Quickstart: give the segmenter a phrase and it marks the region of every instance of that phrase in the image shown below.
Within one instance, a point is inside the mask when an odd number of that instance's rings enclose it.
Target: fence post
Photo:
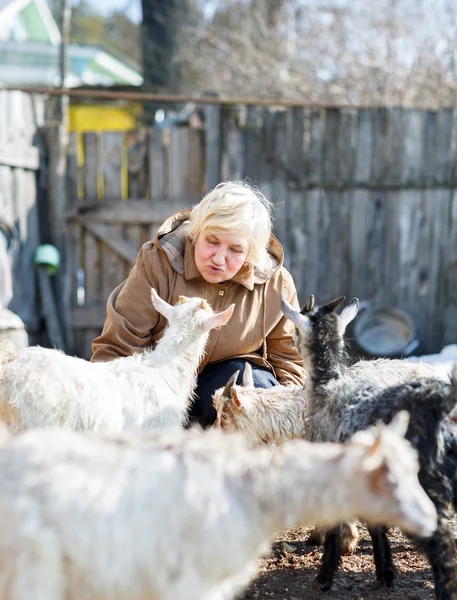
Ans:
[[[217,105],[205,105],[205,147],[206,181],[206,189],[209,190],[215,187],[221,180],[222,147],[221,106]]]
[[[60,254],[60,268],[53,278],[56,305],[61,328],[64,347],[61,349],[68,353],[72,352],[71,293],[71,278],[68,242],[67,211],[68,202],[66,181],[67,153],[69,136],[65,120],[64,123],[45,126],[43,132],[46,146],[47,162],[47,207],[49,242],[57,248]]]

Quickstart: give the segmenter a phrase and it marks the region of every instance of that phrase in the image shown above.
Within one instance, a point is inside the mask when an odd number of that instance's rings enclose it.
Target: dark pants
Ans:
[[[216,411],[213,406],[212,401],[212,394],[218,389],[225,385],[233,373],[240,369],[237,383],[241,385],[246,360],[242,359],[231,359],[224,361],[209,365],[204,369],[198,378],[197,384],[195,401],[190,412],[191,423],[197,422],[204,428],[210,427],[214,422],[216,418]],[[257,365],[251,362],[253,373],[254,387],[269,388],[279,384],[277,380],[268,369]]]

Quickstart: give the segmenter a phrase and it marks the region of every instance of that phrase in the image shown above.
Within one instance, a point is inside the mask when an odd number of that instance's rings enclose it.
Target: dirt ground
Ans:
[[[427,561],[423,555],[419,554],[398,529],[391,529],[389,533],[394,560],[397,570],[397,576],[393,589],[381,589],[376,585],[371,540],[364,526],[359,526],[360,537],[358,549],[354,554],[343,556],[341,566],[336,576],[331,591],[323,592],[313,586],[322,553],[322,547],[307,545],[306,540],[311,529],[307,528],[289,530],[274,543],[271,555],[261,560],[259,574],[239,600],[267,599],[272,600],[311,600],[315,599],[336,600],[398,599],[405,600],[430,600],[434,599],[432,575]],[[457,538],[457,521],[452,521],[454,532]],[[286,550],[283,545],[284,540],[287,544]]]

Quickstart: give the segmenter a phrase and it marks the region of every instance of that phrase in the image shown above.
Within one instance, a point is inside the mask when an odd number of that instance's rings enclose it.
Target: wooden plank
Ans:
[[[221,173],[222,180],[227,180],[236,181],[243,179],[244,170],[243,151],[244,135],[239,122],[239,118],[241,109],[231,108],[224,108],[222,115],[223,143]]]
[[[423,169],[422,178],[424,185],[434,185],[437,173],[437,167],[436,163],[437,151],[438,123],[438,115],[436,111],[427,111],[425,118],[424,145],[423,148]]]
[[[355,111],[346,110],[341,112],[341,116],[340,135],[338,152],[339,156],[339,165],[340,181],[341,185],[347,185],[352,181],[354,174],[356,139],[356,115]]]
[[[112,205],[103,203],[98,207],[84,212],[70,213],[66,217],[70,221],[88,222],[95,221],[103,222],[108,224],[112,223],[138,225],[149,225],[158,222],[162,223],[170,214],[172,207],[180,207],[176,209],[189,207],[196,203],[201,198],[197,196],[169,199],[164,198],[158,199],[152,204],[146,204],[144,200],[129,200],[114,202]]]
[[[101,277],[100,268],[101,264],[100,257],[102,251],[103,245],[94,235],[85,228],[83,232],[83,257],[85,300],[85,307],[91,308],[94,307],[104,308],[103,301],[101,295]],[[101,329],[97,328],[87,327],[81,337],[81,357],[86,358],[90,358],[91,354],[91,344],[94,338],[100,333]]]
[[[130,226],[119,227],[119,234],[122,235],[125,240],[129,242],[132,247],[138,253],[142,245],[147,241],[153,237],[150,234],[150,226],[140,225],[128,225]],[[126,278],[130,272],[132,266],[131,262],[124,261],[124,278],[119,277],[118,284]]]
[[[435,182],[439,185],[452,185],[457,183],[457,129],[455,121],[455,110],[451,108],[440,110],[438,114],[437,133],[435,157]],[[454,150],[455,154],[453,157],[453,145],[455,145]]]
[[[386,166],[386,160],[388,119],[387,110],[384,108],[375,108],[372,113],[373,122],[372,151],[372,168],[371,179],[372,183],[382,184],[385,176]]]
[[[266,108],[260,113],[250,114],[249,117],[257,122],[260,128],[256,133],[256,141],[252,140],[252,147],[256,154],[256,163],[251,163],[251,167],[247,165],[244,157],[249,150],[246,146],[245,131],[243,131],[243,151],[242,155],[243,167],[246,171],[246,176],[252,176],[247,172],[247,168],[253,168],[256,164],[258,181],[256,183],[260,186],[262,193],[274,203],[273,179],[277,171],[281,167],[277,164],[275,144],[276,111]]]
[[[388,192],[385,199],[386,207],[386,215],[384,219],[385,225],[385,231],[384,235],[385,241],[385,258],[383,262],[383,279],[385,290],[383,297],[383,305],[398,306],[400,301],[399,287],[397,283],[399,279],[399,224],[398,211],[400,204],[400,192]]]
[[[288,141],[287,130],[287,111],[277,111],[274,115],[274,147],[269,151],[275,157],[273,175],[271,181],[271,199],[275,202],[276,208],[274,215],[274,232],[283,246],[285,255],[284,264],[286,268],[289,268],[290,253],[288,248],[289,240],[287,233],[289,225],[287,218],[287,214],[288,188],[286,171],[280,165],[287,165],[287,145]]]
[[[325,269],[326,265],[322,265],[320,257],[319,238],[321,237],[320,228],[320,207],[323,190],[316,189],[306,192],[304,196],[304,201],[305,217],[302,223],[297,222],[297,226],[303,229],[305,235],[306,245],[305,253],[302,259],[302,269],[304,281],[300,283],[300,296],[303,304],[308,300],[310,295],[313,294],[318,298],[320,294],[319,283],[319,272],[321,267]]]
[[[351,296],[356,296],[363,301],[365,300],[370,301],[367,277],[367,265],[366,261],[367,249],[367,212],[370,194],[368,190],[360,189],[354,189],[350,203],[349,227],[350,249],[349,247],[350,259],[350,284]]]
[[[430,228],[430,233],[428,265],[428,295],[425,315],[417,315],[417,320],[424,319],[427,327],[427,336],[423,342],[427,352],[439,352],[445,339],[449,339],[446,333],[447,328],[451,327],[453,320],[452,315],[446,315],[446,283],[451,267],[450,257],[455,254],[456,248],[449,245],[451,206],[451,194],[446,190],[438,190],[427,195],[426,207],[427,211],[425,217],[428,221]],[[450,316],[450,321],[446,320],[446,316]],[[454,335],[453,342],[457,341]]]
[[[193,195],[198,197],[202,195],[204,191],[205,168],[204,161],[204,139],[203,130],[192,128],[189,130],[188,153],[187,159],[188,163],[188,177],[184,195],[187,194]]]
[[[366,214],[366,227],[365,231],[366,241],[366,292],[367,296],[374,305],[381,306],[384,300],[383,291],[383,265],[385,258],[385,246],[384,233],[386,213],[386,205],[385,196],[382,191],[371,191],[367,197]]]
[[[136,260],[137,252],[136,248],[111,229],[106,224],[86,221],[85,226],[86,230],[105,244],[121,258],[134,264]]]
[[[385,184],[390,185],[399,185],[401,182],[401,177],[403,164],[404,152],[405,110],[401,107],[394,107],[388,110],[387,121],[386,159],[386,174],[384,180]]]
[[[170,197],[179,197],[185,195],[186,191],[186,186],[188,174],[188,163],[187,159],[188,147],[188,128],[179,127],[173,127],[170,131],[170,139],[168,167],[169,193]]]
[[[66,346],[62,349],[66,351],[71,344],[70,292],[71,285],[70,276],[68,266],[69,261],[68,252],[68,238],[66,214],[67,200],[67,185],[65,169],[68,151],[68,133],[65,125],[49,126],[42,129],[46,143],[47,161],[47,208],[49,217],[50,229],[49,241],[58,249],[60,256],[60,268],[55,276],[54,285],[57,306],[61,321],[62,331]]]
[[[307,183],[312,184],[316,184],[321,181],[322,163],[323,132],[322,111],[318,109],[311,110],[309,119],[310,123],[310,135],[308,152],[306,158],[307,167],[305,171],[307,174]]]
[[[341,295],[345,295],[349,298],[351,282],[350,255],[350,242],[348,233],[350,228],[350,224],[351,194],[348,190],[339,193],[338,206],[338,212],[336,216],[340,223],[340,234],[339,245],[337,249],[339,256],[340,267],[339,284],[339,289],[333,290],[336,296]]]
[[[288,233],[289,239],[289,246],[290,260],[289,267],[295,283],[299,300],[304,302],[306,291],[306,287],[309,283],[308,278],[309,272],[309,268],[307,264],[307,247],[308,233],[304,227],[307,222],[306,215],[306,197],[304,193],[300,191],[291,191],[286,209],[288,214],[289,229]]]
[[[419,254],[420,216],[421,197],[420,192],[413,190],[403,190],[399,195],[398,213],[399,232],[397,284],[399,288],[399,306],[404,309],[415,318],[421,316],[417,314],[416,307],[416,292],[419,279],[419,265],[418,258]]]
[[[38,148],[17,144],[18,145],[10,143],[9,145],[0,145],[0,165],[5,165],[10,167],[28,169],[36,171],[39,169],[39,162],[40,160]]]
[[[78,146],[77,148],[78,141],[76,133],[71,133],[69,137],[69,141],[67,157],[67,164],[66,166],[67,170],[66,174],[67,188],[67,206],[69,211],[71,212],[77,209],[79,203],[78,166]]]
[[[443,274],[445,279],[443,304],[444,310],[444,322],[445,324],[442,344],[456,343],[457,321],[457,194],[454,190],[449,197],[449,228],[447,238],[442,244],[443,254],[443,258],[446,257],[446,261]]]
[[[145,198],[147,194],[147,163],[146,159],[148,144],[148,137],[149,131],[146,129],[139,130],[126,133],[127,147],[127,194],[129,198]]]
[[[250,106],[247,110],[247,116],[245,125],[243,131],[243,146],[244,178],[248,178],[252,183],[258,186],[262,185],[265,178],[265,172],[264,165],[267,171],[271,164],[275,162],[274,150],[268,146],[262,149],[261,144],[261,131],[260,127],[261,119],[261,113],[259,108]],[[263,173],[260,172],[263,168]]]
[[[70,304],[72,308],[76,307],[82,302],[82,298],[80,296],[80,272],[83,267],[81,257],[81,246],[82,242],[81,233],[81,223],[70,223],[68,228],[69,232],[69,255],[70,259],[69,263],[71,282],[71,295]]]
[[[83,134],[84,162],[84,166],[83,170],[84,176],[84,199],[81,199],[80,203],[83,207],[86,204],[94,203],[98,201],[99,195],[98,172],[99,174],[99,149],[98,134],[93,132],[88,132]]]
[[[415,305],[417,305],[420,317],[416,319],[417,337],[421,340],[420,354],[429,344],[429,334],[428,319],[424,317],[430,312],[430,304],[435,298],[434,282],[430,282],[430,270],[432,266],[430,262],[431,255],[433,251],[431,247],[433,234],[433,217],[430,212],[435,210],[435,201],[436,191],[425,190],[421,195],[420,217],[418,224],[420,228],[419,237],[419,246],[417,258],[418,262],[418,275],[419,279],[417,284]]]
[[[340,120],[341,114],[338,109],[327,109],[325,112],[325,124],[323,144],[323,158],[322,181],[322,185],[336,185],[339,181],[340,176],[339,161],[339,152]]]
[[[405,115],[405,125],[404,152],[402,168],[402,182],[409,185],[421,185],[422,181],[422,164],[424,149],[423,151],[425,132],[425,128],[424,111],[419,109],[409,109]]]
[[[304,175],[303,171],[304,167],[304,130],[305,116],[304,109],[300,107],[292,108],[291,116],[292,120],[291,141],[291,149],[289,162],[288,166],[294,175],[294,180],[292,183],[298,184],[302,180]]]
[[[373,131],[374,109],[360,109],[358,112],[357,135],[357,141],[355,163],[355,171],[354,176],[356,184],[371,182],[373,142]]]
[[[104,244],[98,246],[100,255],[100,297],[105,304],[110,293],[123,278],[124,268],[124,262],[112,245],[110,246],[107,240],[114,240],[121,252],[125,250],[122,238],[119,234],[119,227],[104,224],[95,229],[88,227],[90,232],[98,237]],[[121,198],[123,194],[122,172],[124,167],[124,132],[104,132],[101,139],[102,143],[102,169],[104,180],[104,193],[108,198],[103,198],[104,204],[115,206],[118,202],[113,198]]]
[[[152,200],[163,199],[165,196],[165,153],[163,141],[163,131],[158,128],[150,129],[148,153],[148,170],[149,192]]]
[[[204,109],[205,115],[205,129],[206,141],[205,152],[206,174],[206,190],[214,188],[221,180],[221,163],[222,151],[221,128],[221,108],[216,105],[206,105]]]
[[[93,306],[91,307],[77,307],[72,310],[72,321],[75,329],[91,329],[102,330],[106,316],[105,306]]]
[[[319,227],[319,270],[318,285],[319,295],[323,303],[329,301],[335,297],[333,290],[338,287],[339,273],[339,267],[338,252],[337,248],[339,239],[339,228],[340,224],[338,220],[333,218],[333,207],[335,199],[335,192],[327,190],[321,194],[319,210],[320,214]]]
[[[103,194],[109,197],[114,196],[122,197],[122,183],[121,178],[123,161],[124,145],[124,136],[123,132],[110,131],[106,131],[101,134],[101,167],[103,178]]]

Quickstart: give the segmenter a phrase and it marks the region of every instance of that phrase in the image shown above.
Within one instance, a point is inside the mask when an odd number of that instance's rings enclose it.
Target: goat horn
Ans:
[[[240,372],[238,369],[236,372],[232,374],[232,375],[227,382],[224,388],[223,393],[222,395],[226,398],[230,398],[231,400],[231,391],[233,386],[236,382],[238,378]]]

